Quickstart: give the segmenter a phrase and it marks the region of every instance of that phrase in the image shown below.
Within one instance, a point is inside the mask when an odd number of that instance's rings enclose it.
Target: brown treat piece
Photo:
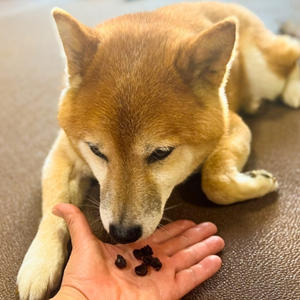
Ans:
[[[144,256],[149,256],[153,255],[153,251],[151,247],[148,245],[147,245],[141,249],[142,252]]]
[[[133,253],[135,257],[135,258],[141,260],[143,257],[144,256],[141,250],[142,249],[136,249],[132,251],[134,252]]]
[[[135,268],[135,273],[139,276],[145,276],[147,273],[147,267],[143,262],[142,264],[136,267]]]
[[[124,257],[118,254],[117,257],[117,259],[115,261],[115,265],[120,269],[122,269],[126,267],[127,265],[126,261]]]
[[[151,264],[153,257],[151,256],[144,256],[142,259],[143,262],[147,265],[151,265]]]
[[[159,271],[161,269],[162,265],[161,261],[156,257],[152,257],[151,264],[152,267],[157,271]]]

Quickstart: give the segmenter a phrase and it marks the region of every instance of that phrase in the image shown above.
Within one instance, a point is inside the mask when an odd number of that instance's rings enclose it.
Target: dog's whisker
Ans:
[[[163,215],[162,220],[165,220],[170,223],[174,221],[173,220],[167,217],[164,217]]]
[[[170,233],[165,227],[165,225],[164,225],[160,223],[159,223],[158,227],[160,228],[158,229],[165,231],[166,234],[171,238],[175,237],[174,236],[170,234]],[[181,235],[182,237],[188,241],[189,241],[189,238],[185,237],[187,236]]]
[[[96,205],[94,206],[99,207],[99,203],[93,202],[88,202],[87,204],[92,205]]]
[[[100,201],[99,203],[99,200],[94,198],[88,197],[86,200],[92,203],[99,205]]]
[[[99,209],[99,205],[98,205],[94,203],[86,203],[79,206],[82,207],[93,207]]]
[[[91,222],[89,222],[89,226],[92,228],[94,225],[98,223],[98,224],[101,223],[100,219],[97,219],[97,218]]]
[[[182,205],[184,203],[177,203],[179,204],[172,205],[165,208],[164,211],[167,211],[173,209]]]
[[[159,222],[158,228],[159,226],[159,229],[164,231],[169,237],[173,237],[172,236],[169,231],[165,228],[165,225],[164,225],[160,223]]]
[[[79,208],[86,208],[86,207],[90,208],[94,208],[98,210],[99,208],[100,207],[92,204],[91,205],[87,204],[83,204],[79,206],[81,207]]]

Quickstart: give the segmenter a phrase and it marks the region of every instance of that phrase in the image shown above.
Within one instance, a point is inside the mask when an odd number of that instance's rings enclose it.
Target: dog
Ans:
[[[41,299],[59,283],[67,254],[66,247],[69,237],[65,222],[51,213],[52,207],[59,202],[69,202],[80,205],[89,186],[90,178],[95,177],[100,185],[100,215],[104,227],[118,243],[129,243],[149,236],[156,228],[162,216],[165,204],[174,187],[201,168],[202,188],[208,199],[222,206],[259,197],[276,190],[279,185],[273,175],[264,170],[241,172],[250,154],[251,131],[237,113],[241,111],[255,114],[264,99],[275,100],[280,96],[285,105],[295,108],[300,107],[300,72],[298,62],[300,55],[300,46],[298,41],[290,37],[271,33],[255,15],[239,5],[212,2],[175,4],[149,12],[130,14],[107,21],[94,28],[87,27],[63,10],[55,8],[53,14],[62,43],[66,59],[67,86],[61,94],[58,117],[61,130],[44,164],[42,179],[43,215],[36,235],[24,259],[17,278],[20,299]]]

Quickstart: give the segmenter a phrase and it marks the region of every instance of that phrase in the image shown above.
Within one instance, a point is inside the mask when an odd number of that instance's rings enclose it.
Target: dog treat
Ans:
[[[136,258],[140,260],[144,259],[142,258],[146,256],[151,256],[153,255],[153,251],[151,247],[148,245],[146,245],[146,246],[140,249],[137,249],[133,250],[133,253]]]
[[[142,263],[142,264],[136,267],[135,268],[135,273],[139,276],[145,276],[147,273],[147,268],[146,264]]]
[[[156,257],[152,257],[152,259],[150,265],[157,271],[159,271],[161,269],[162,265],[162,264],[158,258]]]
[[[141,250],[142,249],[136,249],[132,251],[134,252],[133,253],[136,259],[141,260],[143,257],[144,256]]]
[[[143,263],[135,268],[135,271],[137,275],[142,276],[146,275],[147,271],[147,266],[151,266],[152,267],[157,271],[158,271],[162,268],[162,264],[160,260],[156,257],[153,257],[153,252],[152,248],[148,245],[140,249],[136,249],[132,251],[136,259],[144,261],[143,262]]]
[[[148,245],[146,245],[146,246],[140,249],[134,249],[133,251],[133,255],[134,255],[136,259],[144,261],[139,265],[135,267],[135,273],[139,276],[144,276],[146,275],[148,271],[147,267],[149,266],[153,267],[157,272],[161,269],[162,265],[161,261],[156,257],[153,257],[153,252],[152,248]],[[115,261],[115,265],[120,269],[124,269],[127,265],[125,258],[121,255],[117,254],[117,258]]]
[[[144,256],[149,256],[153,255],[153,251],[151,247],[148,245],[147,245],[139,250],[143,251],[142,252]]]
[[[124,257],[118,254],[117,257],[117,259],[115,261],[115,265],[120,269],[122,269],[126,267],[127,265],[126,261]]]
[[[147,265],[151,265],[151,264],[153,257],[151,256],[144,256],[142,259],[143,263],[145,263]]]

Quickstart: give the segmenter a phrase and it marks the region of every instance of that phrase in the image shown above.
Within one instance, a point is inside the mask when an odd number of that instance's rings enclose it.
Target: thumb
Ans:
[[[66,221],[70,234],[73,248],[77,247],[85,241],[84,244],[90,240],[94,240],[95,236],[94,236],[84,215],[79,208],[71,204],[65,203],[61,203],[53,207],[52,212],[56,216],[61,217]]]

